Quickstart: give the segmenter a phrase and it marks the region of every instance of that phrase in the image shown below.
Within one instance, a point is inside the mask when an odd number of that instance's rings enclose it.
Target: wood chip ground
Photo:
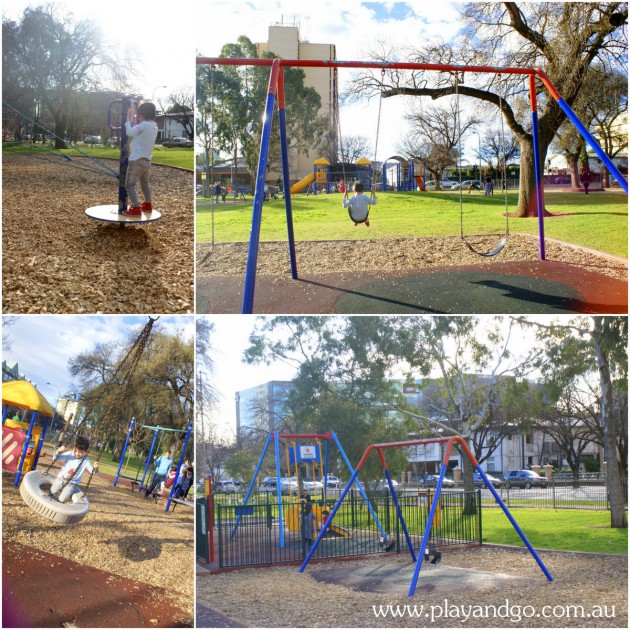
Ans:
[[[310,564],[301,575],[295,566],[242,570],[216,575],[199,575],[197,579],[197,602],[222,614],[246,627],[315,627],[332,628],[355,627],[602,627],[627,628],[628,574],[627,557],[614,557],[546,552],[541,555],[555,581],[548,582],[528,552],[482,548],[444,553],[442,565],[516,576],[528,579],[511,581],[498,579],[490,585],[474,590],[459,590],[454,583],[453,592],[446,595],[419,589],[414,597],[409,598],[404,587],[398,595],[362,592],[337,584],[320,582],[312,575],[330,568],[347,568],[368,563],[379,567],[384,561],[382,557],[369,560]],[[374,607],[417,605],[417,617],[404,613],[397,617],[375,616]],[[409,557],[388,556],[384,562],[408,566]],[[439,614],[438,606],[446,610],[445,599],[450,613],[431,622],[431,605],[435,617]],[[585,617],[575,617],[570,606],[583,606]],[[604,605],[610,618],[593,618],[593,611],[603,610]],[[507,602],[510,606],[508,619],[498,609]],[[557,618],[542,617],[544,606],[551,606],[543,614],[559,613]],[[472,615],[474,609],[478,617],[463,618],[467,611]],[[521,615],[535,615],[518,619],[520,610]]]
[[[84,213],[88,207],[118,203],[118,180],[112,177],[41,160],[23,155],[5,154],[3,158],[2,193],[2,225],[3,313],[192,313],[194,309],[194,184],[193,173],[158,165],[152,165],[151,176],[155,207],[163,213],[160,220],[140,226],[119,227],[117,223],[106,223],[90,219]],[[108,165],[117,169],[116,161],[108,160]]]
[[[2,513],[2,541],[15,541],[61,557],[123,577],[171,590],[178,607],[193,615],[194,585],[194,521],[193,510],[181,506],[166,514],[164,499],[156,505],[151,499],[144,500],[139,492],[131,493],[128,480],[120,480],[118,486],[114,488],[112,477],[95,475],[89,487],[90,510],[83,520],[72,526],[58,524],[35,513],[24,503],[17,488],[13,487],[13,476],[3,472]]]
[[[507,245],[500,254],[492,258],[481,257],[468,250],[459,237],[394,238],[348,241],[301,241],[296,243],[298,266],[301,274],[313,275],[345,271],[393,271],[410,272],[416,269],[457,265],[485,264],[490,265],[494,262],[523,261],[537,261],[539,257],[538,238],[528,235],[512,234]],[[546,242],[546,260],[564,263],[622,280],[627,281],[627,260],[552,240]],[[197,272],[201,275],[227,275],[244,276],[246,267],[248,243],[205,243],[197,245]],[[258,258],[258,273],[265,275],[291,276],[287,242],[261,242]],[[482,250],[496,245],[496,239],[488,238],[475,244]]]

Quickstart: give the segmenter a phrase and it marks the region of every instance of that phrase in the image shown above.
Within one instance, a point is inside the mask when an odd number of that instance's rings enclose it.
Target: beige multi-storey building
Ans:
[[[280,25],[269,26],[267,43],[256,43],[258,53],[271,52],[284,59],[317,60],[324,60],[328,61],[336,59],[336,49],[334,44],[317,44],[306,41],[301,41],[299,25]],[[328,155],[324,155],[328,160],[334,160],[336,153],[336,137],[338,110],[338,88],[334,68],[303,68],[305,75],[304,86],[314,88],[319,94],[321,98],[321,104],[320,115],[325,117],[334,139],[327,151]],[[295,182],[313,171],[313,162],[321,156],[315,146],[305,154],[289,147],[289,165],[291,181]],[[270,178],[275,179],[280,173],[270,173]]]

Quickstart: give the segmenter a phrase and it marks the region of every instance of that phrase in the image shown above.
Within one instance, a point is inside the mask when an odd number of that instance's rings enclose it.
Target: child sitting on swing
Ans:
[[[90,444],[89,440],[82,436],[77,436],[75,440],[73,451],[65,452],[65,446],[59,447],[55,453],[53,459],[62,462],[62,467],[51,487],[49,495],[53,496],[58,494],[57,499],[60,503],[65,503],[74,495],[81,492],[79,485],[82,476],[85,471],[98,473],[99,463],[97,460],[93,466],[87,458],[87,454]]]
[[[376,205],[377,201],[374,187],[371,188],[371,196],[364,195],[364,187],[363,183],[356,180],[353,186],[354,196],[349,198],[347,188],[342,201],[343,208],[348,208],[349,216],[354,222],[355,227],[360,223],[365,223],[366,227],[369,227],[370,223],[368,219],[370,205]]]

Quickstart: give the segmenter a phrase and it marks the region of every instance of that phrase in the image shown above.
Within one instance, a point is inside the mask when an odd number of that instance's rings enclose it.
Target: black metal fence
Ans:
[[[553,477],[545,487],[520,488],[503,486],[497,490],[499,494],[508,507],[520,507],[562,509],[604,510],[610,510],[609,492],[606,481],[602,479],[574,479],[570,477],[559,478]],[[498,505],[488,490],[482,489],[482,503],[484,507],[498,507]],[[623,479],[624,496],[627,504],[627,479]]]
[[[257,503],[245,506],[216,504],[216,517],[219,563],[220,568],[284,563],[301,561],[307,549],[307,544],[300,531],[302,504],[294,498],[284,499],[282,520],[277,502]],[[341,505],[327,534],[320,542],[314,555],[316,559],[350,557],[382,553],[389,551],[408,553],[404,531],[392,498],[388,494],[370,497],[371,510],[360,494],[351,491]],[[442,547],[481,544],[481,496],[479,491],[469,493],[459,492],[442,492],[431,532],[429,547]],[[428,491],[412,494],[404,494],[399,497],[399,506],[414,549],[419,549],[434,492]],[[331,512],[336,499],[312,501],[318,531],[326,511]],[[281,531],[284,539],[281,544]]]

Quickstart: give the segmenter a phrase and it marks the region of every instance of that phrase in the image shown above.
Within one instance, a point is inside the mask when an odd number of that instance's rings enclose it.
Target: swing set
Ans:
[[[371,452],[376,451],[394,503],[411,558],[416,564],[408,592],[409,597],[414,595],[423,561],[428,558],[427,547],[436,515],[440,505],[442,487],[453,447],[457,445],[480,475],[488,489],[549,581],[553,581],[553,578],[537,553],[530,543],[472,453],[464,439],[459,436],[411,440],[387,443],[373,444],[367,447],[338,500],[299,569],[300,573],[304,571],[329,527],[333,526],[333,520],[343,501],[355,482],[358,483],[358,476]],[[392,448],[404,448],[417,445],[426,445],[428,444],[441,444],[445,445],[441,468],[419,550],[416,554],[387,464],[384,450]],[[436,563],[440,559],[436,554],[431,562]]]
[[[294,471],[299,490],[302,490],[299,471],[300,465],[310,466],[313,476],[317,465],[322,474],[322,498],[325,502],[329,468],[329,444],[334,443],[348,471],[352,472],[352,467],[338,438],[335,433],[288,434],[273,432],[268,435],[253,476],[242,503],[237,511],[238,515],[231,533],[232,538],[236,535],[243,515],[247,513],[248,503],[254,490],[265,457],[269,451],[272,443],[275,460],[276,484],[279,530],[279,547],[285,548],[285,533],[283,525],[285,520],[290,531],[297,531],[299,518],[296,506],[290,507],[285,517],[285,508],[282,498],[281,469],[281,444],[284,446],[289,484],[292,476],[290,472]],[[383,545],[387,547],[390,543],[388,536],[380,522],[375,511],[360,482],[356,480],[357,488],[380,532]],[[349,537],[349,531],[328,524],[327,531],[345,537]],[[308,440],[307,444],[297,443],[304,440]]]
[[[288,191],[290,186],[283,67],[378,69],[383,73],[388,70],[418,70],[455,73],[480,73],[502,75],[519,75],[528,78],[534,155],[540,155],[537,104],[537,78],[541,81],[551,96],[627,194],[628,188],[626,179],[565,101],[544,72],[537,68],[502,67],[401,62],[381,62],[269,59],[225,58],[197,57],[197,65],[209,65],[213,68],[221,65],[244,66],[270,66],[270,74],[264,112],[254,198],[252,209],[252,219],[242,305],[242,314],[253,313],[257,265],[264,196],[265,176],[267,172],[274,109],[277,101],[283,188]],[[543,179],[540,160],[534,160],[536,202],[538,222],[540,260],[545,260]],[[291,275],[294,280],[298,278],[291,196],[285,194],[285,206]],[[507,245],[509,234],[508,229],[495,247],[488,251],[478,249],[463,239],[469,249],[482,256],[495,256]],[[463,218],[459,228],[463,236]],[[460,189],[460,218],[462,214]],[[455,89],[458,92],[457,79]],[[503,106],[500,98],[499,107]]]
[[[142,490],[154,460],[155,456],[161,452],[161,444],[163,436],[169,433],[179,434],[180,437],[185,435],[177,467],[177,472],[179,472],[182,466],[192,430],[192,423],[189,423],[187,429],[177,429],[166,427],[144,425],[136,422],[135,418],[132,418],[129,427],[114,482],[116,487],[120,478],[130,480],[133,488],[138,484],[138,493]],[[142,465],[137,468],[136,473],[134,477],[124,474],[122,470],[127,450],[133,442],[132,437],[134,430],[142,429],[154,433],[151,442],[148,454],[144,462],[144,468],[141,480],[139,476]],[[167,513],[172,502],[176,484],[174,482],[170,485],[169,494],[165,510]],[[177,449],[173,447],[173,462],[176,457]]]

